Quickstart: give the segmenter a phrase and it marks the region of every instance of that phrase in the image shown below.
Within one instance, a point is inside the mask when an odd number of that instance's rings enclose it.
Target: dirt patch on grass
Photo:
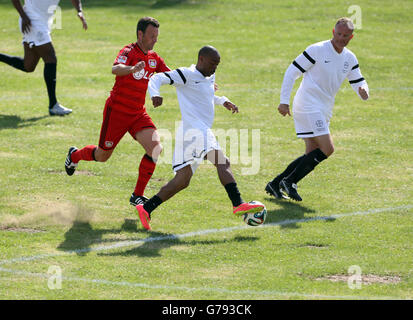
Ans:
[[[361,280],[363,285],[368,285],[377,283],[382,284],[396,284],[400,282],[401,282],[401,278],[398,276],[381,276],[372,274],[369,274],[365,275],[361,275]],[[334,282],[348,282],[350,276],[348,275],[330,275],[324,277],[316,278],[315,280],[319,281],[326,280]]]
[[[80,205],[74,205],[68,202],[59,202],[43,201],[40,203],[34,203],[35,207],[30,212],[20,216],[10,215],[4,215],[0,222],[0,230],[22,230],[26,229],[37,230],[37,228],[44,226],[57,225],[72,225],[74,221],[83,222],[90,222],[93,217],[93,212],[84,206]]]

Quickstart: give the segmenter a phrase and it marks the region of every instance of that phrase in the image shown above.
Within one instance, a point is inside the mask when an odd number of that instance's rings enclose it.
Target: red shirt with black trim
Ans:
[[[124,47],[119,53],[115,60],[113,65],[122,64],[129,66],[133,66],[141,61],[145,61],[145,68],[138,72],[122,76],[116,76],[115,83],[110,94],[110,98],[113,104],[113,108],[127,113],[145,111],[145,100],[149,79],[155,73],[170,71],[170,70],[161,57],[155,51],[150,51],[146,54],[141,50],[136,42]]]

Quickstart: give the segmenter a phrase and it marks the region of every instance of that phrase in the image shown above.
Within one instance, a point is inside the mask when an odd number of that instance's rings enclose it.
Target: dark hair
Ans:
[[[138,34],[138,31],[142,31],[144,33],[149,25],[151,25],[157,28],[159,28],[159,23],[155,18],[149,17],[143,17],[138,21],[136,33]]]
[[[208,45],[201,48],[198,53],[198,57],[202,56],[206,56],[219,55],[217,49],[209,45]]]

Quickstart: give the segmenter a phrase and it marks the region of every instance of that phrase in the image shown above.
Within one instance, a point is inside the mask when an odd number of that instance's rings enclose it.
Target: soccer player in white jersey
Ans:
[[[329,129],[329,125],[336,93],[337,93],[343,81],[347,78],[353,89],[363,100],[367,100],[369,96],[368,86],[360,71],[356,55],[345,47],[353,37],[354,26],[350,18],[339,18],[333,30],[333,39],[316,43],[307,47],[303,53],[299,55],[287,69],[282,83],[280,103],[278,107],[279,113],[284,116],[291,115],[289,107],[291,93],[295,80],[303,75],[303,79],[293,101],[293,117],[297,136],[305,141],[305,154],[301,156],[288,165],[284,172],[275,177],[265,188],[266,192],[277,198],[286,198],[283,192],[296,201],[302,200],[297,191],[297,183],[313,170],[323,160],[327,159],[334,151],[333,141]]]
[[[233,205],[233,213],[238,216],[245,213],[262,211],[263,206],[252,203],[246,203],[242,199],[230,167],[229,159],[224,154],[211,130],[214,118],[214,105],[222,105],[233,113],[238,113],[238,107],[229,101],[228,98],[215,96],[215,72],[220,60],[220,55],[214,47],[206,46],[199,50],[197,64],[187,68],[180,68],[173,71],[158,73],[151,77],[148,88],[154,107],[162,105],[163,99],[160,95],[160,87],[167,84],[175,86],[182,116],[182,123],[176,134],[173,164],[173,169],[176,173],[174,178],[161,188],[159,192],[145,203],[136,205],[141,222],[145,229],[150,230],[151,213],[158,206],[188,186],[193,175],[198,166],[204,159],[208,159],[216,166],[219,178],[227,193]]]
[[[20,16],[19,22],[21,31],[23,36],[24,58],[4,54],[0,54],[0,61],[6,63],[15,68],[28,73],[34,71],[41,57],[44,62],[44,79],[46,84],[49,100],[49,114],[52,116],[57,115],[62,116],[71,113],[72,110],[64,107],[57,101],[56,94],[56,78],[57,60],[50,36],[54,13],[60,0],[25,0],[24,8],[19,0],[12,0],[13,4]],[[81,0],[70,0],[75,8],[85,30],[87,29],[87,24],[82,11]]]

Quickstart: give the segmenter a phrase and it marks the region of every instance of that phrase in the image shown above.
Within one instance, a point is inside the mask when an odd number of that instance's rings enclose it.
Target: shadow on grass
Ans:
[[[233,242],[251,242],[255,241],[259,239],[258,237],[242,236],[236,236],[232,239],[214,240],[190,240],[188,241],[180,239],[173,235],[164,233],[156,232],[151,232],[151,236],[148,238],[142,240],[146,241],[141,245],[125,251],[120,252],[106,253],[101,253],[97,255],[102,256],[123,256],[128,257],[128,256],[151,257],[157,257],[161,256],[160,251],[163,249],[167,249],[175,246],[180,248],[179,250],[185,251],[187,247],[201,245],[206,245],[223,244]]]
[[[34,124],[36,122],[42,119],[50,117],[47,115],[42,116],[38,117],[35,117],[24,119],[19,116],[13,115],[4,115],[0,114],[0,130],[5,129],[17,129],[30,126]]]
[[[293,202],[290,200],[280,200],[273,198],[267,198],[266,200],[277,204],[283,207],[275,210],[268,210],[268,214],[265,222],[266,224],[271,223],[280,224],[280,228],[285,228],[296,229],[301,227],[297,224],[297,220],[308,219],[312,218],[317,219],[317,217],[308,214],[316,213],[316,211],[303,205],[298,202]],[[323,221],[330,222],[335,220],[334,218],[322,217],[318,217]]]
[[[109,229],[94,229],[89,221],[85,219],[78,220],[76,219],[69,230],[64,234],[65,240],[57,248],[64,251],[76,251],[78,255],[85,255],[92,244],[101,244],[107,242],[118,242],[122,240],[128,241],[131,239],[122,239],[118,238],[108,239],[103,239],[104,234],[120,234],[123,232],[132,232],[134,233],[139,232],[137,228],[136,220],[126,219],[120,228],[116,229],[113,228]]]
[[[109,253],[100,253],[99,256],[129,256],[152,257],[156,257],[160,256],[160,250],[176,246],[185,246],[208,245],[231,242],[252,241],[258,240],[258,237],[243,237],[237,236],[232,239],[216,240],[195,240],[185,241],[172,234],[150,231],[149,233],[142,229],[138,229],[137,224],[137,220],[133,219],[126,219],[119,229],[94,229],[89,221],[74,221],[70,229],[65,234],[65,239],[58,247],[59,250],[66,251],[74,251],[80,256],[85,256],[89,251],[92,245],[113,242],[119,243],[120,242],[141,241],[143,243],[125,251]],[[105,234],[119,235],[126,232],[133,233],[140,233],[149,234],[149,237],[136,239],[122,236],[121,238],[102,239]]]

